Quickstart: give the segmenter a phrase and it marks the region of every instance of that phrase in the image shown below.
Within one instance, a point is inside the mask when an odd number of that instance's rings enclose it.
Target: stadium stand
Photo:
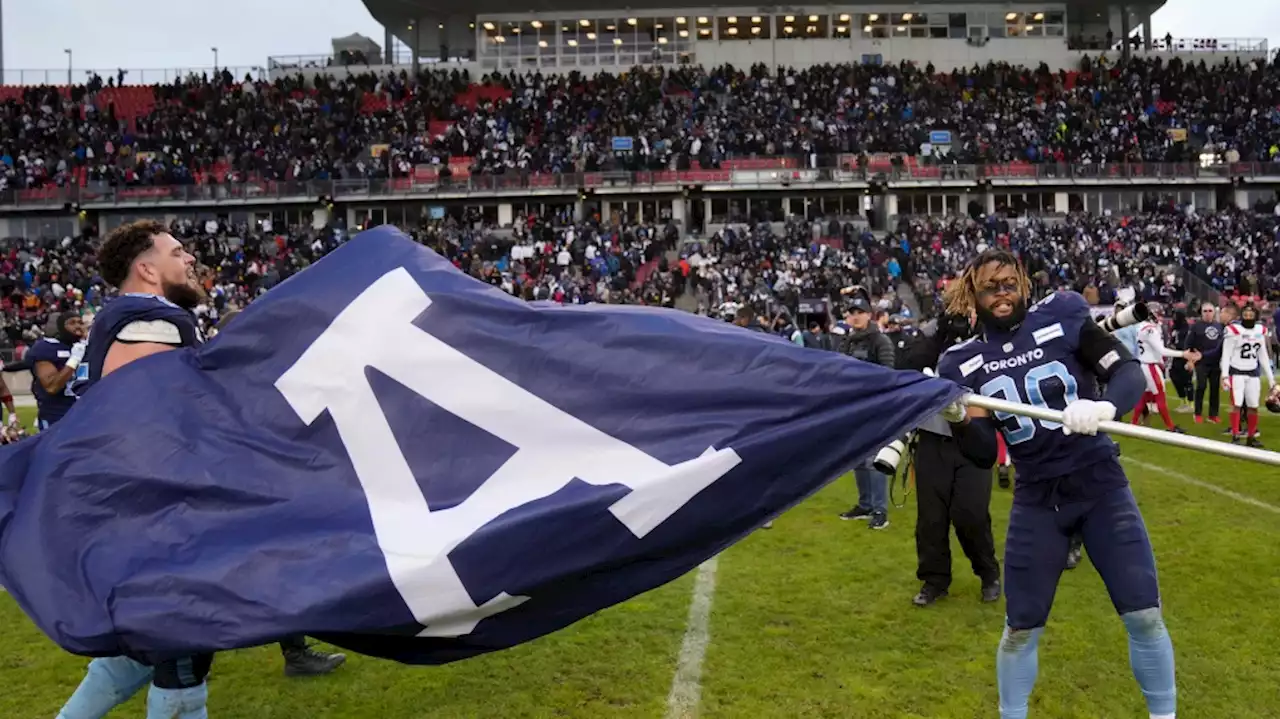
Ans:
[[[405,177],[422,165],[468,174],[596,172],[614,170],[750,169],[745,158],[767,159],[761,169],[868,166],[868,155],[893,155],[901,163],[1006,165],[1008,174],[1027,164],[1196,163],[1201,153],[1219,154],[1228,164],[1280,161],[1280,71],[1273,65],[1163,63],[1139,58],[1111,67],[1088,61],[1073,71],[994,64],[948,73],[907,63],[895,66],[824,65],[772,75],[764,64],[744,69],[660,68],[621,75],[506,74],[473,78],[457,70],[426,71],[411,79],[406,71],[256,82],[223,74],[152,87],[7,88],[0,94],[7,170],[0,189],[103,182],[128,186],[216,182]],[[922,150],[938,126],[952,134],[945,156]],[[612,137],[632,137],[636,150],[624,156],[613,152]],[[367,156],[370,146],[382,146],[376,158]],[[1242,106],[1260,110],[1239,116]]]
[[[767,67],[645,67],[626,73],[493,73],[473,77],[465,70],[376,71],[357,68],[343,77],[316,73],[240,79],[225,71],[152,86],[126,86],[95,76],[83,87],[0,87],[0,210],[93,208],[95,215],[68,233],[26,232],[3,242],[3,348],[19,355],[55,310],[92,310],[104,297],[93,263],[94,218],[114,205],[157,203],[204,263],[213,300],[202,311],[210,323],[226,308],[241,306],[373,222],[394,221],[474,275],[521,297],[569,302],[641,302],[709,312],[746,303],[794,307],[802,296],[842,300],[842,288],[861,286],[888,312],[934,314],[939,294],[964,258],[990,244],[1015,249],[1033,270],[1040,292],[1069,286],[1106,305],[1122,287],[1148,299],[1175,302],[1217,293],[1275,300],[1280,289],[1280,217],[1264,183],[1241,190],[1240,177],[1280,175],[1280,68],[1265,62],[1167,62],[1137,57],[1114,63],[1086,59],[1074,70],[992,63],[943,73],[930,65],[816,65],[774,73]],[[899,192],[891,199],[816,197],[793,201],[706,202],[702,212],[680,211],[680,200],[583,202],[607,188],[697,190],[711,184],[806,191],[853,185],[865,196],[886,195],[886,184],[903,181],[968,186],[945,199]],[[333,212],[345,189],[365,196],[460,193],[468,202],[422,215]],[[284,202],[288,197],[328,206],[327,220],[312,225],[309,210],[294,210],[275,232],[261,215],[187,212],[206,202]],[[1160,187],[1169,179],[1228,182],[1236,201],[1207,203],[1190,186]],[[1079,182],[1156,184],[1120,193],[1123,206],[1107,207],[1106,191],[1080,199]],[[526,202],[492,211],[504,195],[529,197],[544,191],[577,194],[576,202]],[[1071,193],[1027,191],[1016,184],[1052,178],[1069,180]],[[934,148],[939,127],[946,127],[946,146]]]

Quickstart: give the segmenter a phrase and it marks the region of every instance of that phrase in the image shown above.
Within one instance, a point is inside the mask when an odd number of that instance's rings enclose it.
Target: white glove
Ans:
[[[17,428],[20,426],[18,414],[15,410],[14,412],[9,412],[8,423],[9,427]]]
[[[967,413],[966,407],[961,400],[957,400],[943,409],[940,416],[946,421],[950,423],[959,423],[963,421]]]
[[[1075,433],[1085,435],[1096,435],[1100,422],[1113,420],[1116,415],[1116,408],[1111,402],[1086,400],[1076,400],[1068,405],[1063,413],[1063,434],[1068,435]]]
[[[72,345],[70,357],[65,366],[69,367],[74,371],[83,360],[87,347],[87,340],[82,340]]]

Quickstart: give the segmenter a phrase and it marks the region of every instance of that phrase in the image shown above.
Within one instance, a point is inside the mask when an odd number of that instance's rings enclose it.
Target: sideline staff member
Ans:
[[[918,606],[927,606],[948,595],[952,576],[950,530],[952,526],[975,575],[982,581],[981,597],[983,602],[997,602],[1001,593],[999,564],[996,558],[989,505],[992,492],[992,471],[978,466],[959,451],[947,422],[938,414],[918,427],[914,463],[917,493],[916,545],[918,562],[917,578],[924,583],[912,602]],[[934,335],[917,342],[900,363],[901,369],[932,370],[945,349],[969,336],[972,331],[968,318],[947,316],[941,320]]]
[[[859,297],[849,302],[846,309],[846,321],[850,327],[840,344],[840,352],[856,359],[894,369],[894,347],[888,337],[881,333],[876,323],[872,322],[871,308],[867,299]],[[841,519],[868,519],[870,529],[878,530],[887,528],[888,477],[874,468],[869,457],[864,464],[854,469],[858,492],[858,502],[854,507],[841,515]]]
[[[1221,322],[1215,321],[1215,308],[1212,303],[1206,302],[1202,305],[1199,321],[1191,327],[1186,348],[1200,353],[1201,359],[1194,363],[1195,390],[1194,399],[1194,421],[1198,424],[1204,422],[1203,407],[1206,390],[1209,395],[1209,422],[1220,423],[1219,414],[1220,405],[1219,394],[1221,380],[1220,369],[1220,362],[1223,337],[1223,327],[1231,322],[1232,318],[1229,306],[1223,308]]]

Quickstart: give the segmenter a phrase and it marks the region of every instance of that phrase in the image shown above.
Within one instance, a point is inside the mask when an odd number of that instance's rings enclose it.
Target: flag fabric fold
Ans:
[[[203,348],[170,352],[137,361],[102,380],[51,430],[0,451],[0,581],[41,630],[67,651],[87,656],[126,655],[147,660],[266,644],[288,635],[307,634],[355,651],[408,663],[440,664],[524,643],[676,578],[813,493],[962,394],[958,385],[916,373],[896,372],[673,310],[593,305],[564,307],[525,303],[466,275],[393,228],[363,232],[320,262],[267,293]]]

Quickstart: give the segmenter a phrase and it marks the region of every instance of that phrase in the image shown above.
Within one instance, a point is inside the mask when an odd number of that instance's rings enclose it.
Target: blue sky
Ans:
[[[384,31],[358,0],[219,0],[207,5],[188,0],[0,0],[3,4],[4,64],[10,83],[13,69],[40,69],[63,70],[62,77],[51,80],[64,82],[67,58],[62,49],[73,48],[76,69],[153,68],[204,68],[213,66],[212,47],[219,47],[219,63],[231,67],[265,66],[267,56],[324,54],[329,51],[331,38],[359,32],[382,44]],[[1157,37],[1169,32],[1178,37],[1268,37],[1272,49],[1280,45],[1280,0],[1170,0],[1152,21]]]

